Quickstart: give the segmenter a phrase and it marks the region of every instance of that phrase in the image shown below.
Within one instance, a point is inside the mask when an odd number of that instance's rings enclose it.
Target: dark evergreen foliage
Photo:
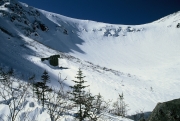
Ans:
[[[38,101],[42,100],[41,99],[41,90],[39,85],[41,85],[39,83],[41,82],[37,82],[33,84],[33,90],[37,97]]]
[[[47,83],[50,82],[50,78],[47,71],[45,70],[42,76],[41,77],[42,82],[36,82],[34,85],[34,89],[36,96],[37,94],[38,101],[40,101],[41,100],[43,108],[45,104],[46,99],[47,101],[45,94],[47,92],[52,91],[51,87],[50,89],[48,85],[47,87]]]
[[[86,93],[85,97],[86,95],[85,100],[84,106],[85,105],[83,117],[86,118],[87,117],[91,119],[92,119],[91,116],[92,112],[91,112],[94,106],[92,102],[94,101],[94,96],[91,96],[93,95],[92,94],[90,92]]]
[[[94,96],[89,92],[86,93],[86,98],[84,99],[86,99],[84,115],[82,116],[87,117],[92,121],[96,121],[102,116],[102,112],[104,112],[108,110],[109,106],[109,102],[104,101],[103,97],[100,95],[100,92],[99,94]]]
[[[69,99],[75,102],[74,103],[77,107],[78,105],[79,110],[76,114],[76,118],[80,120],[78,121],[83,121],[85,119],[90,119],[92,121],[97,121],[101,116],[102,111],[105,111],[109,106],[109,102],[105,102],[100,94],[93,96],[90,92],[85,92],[84,89],[88,86],[84,86],[84,83],[87,81],[84,81],[85,76],[83,76],[81,69],[79,69],[76,77],[74,78],[77,78],[77,82],[76,80],[71,80],[76,84],[73,86],[69,86],[72,88],[72,92],[70,92],[71,96],[73,96]]]
[[[44,108],[45,102],[47,99],[45,98],[45,94],[47,91],[51,91],[51,89],[47,86],[47,82],[50,82],[50,78],[47,71],[45,70],[42,76],[41,75],[41,80],[44,82],[41,82],[39,86],[40,86],[42,95],[41,102],[42,100],[42,105]]]
[[[81,69],[79,69],[76,77],[74,78],[77,78],[78,81],[74,80],[71,80],[76,84],[73,86],[69,86],[72,88],[72,92],[69,93],[73,96],[72,97],[71,100],[74,101],[75,105],[78,105],[79,107],[79,111],[75,114],[77,114],[76,117],[77,119],[78,117],[79,121],[82,121],[88,116],[86,112],[85,113],[85,108],[86,98],[85,91],[83,89],[87,87],[87,86],[82,85],[87,81],[84,81],[84,77],[82,72]]]

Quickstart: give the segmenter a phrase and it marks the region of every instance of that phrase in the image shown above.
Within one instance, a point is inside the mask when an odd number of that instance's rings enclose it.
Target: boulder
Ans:
[[[180,121],[180,99],[174,99],[174,100],[166,102],[160,103],[158,103],[148,119],[148,121]]]
[[[177,28],[180,28],[180,23],[178,23],[177,26]]]

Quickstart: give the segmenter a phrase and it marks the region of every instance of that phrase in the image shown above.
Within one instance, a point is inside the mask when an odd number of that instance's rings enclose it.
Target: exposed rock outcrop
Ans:
[[[180,121],[180,99],[176,99],[171,101],[160,103],[159,102],[153,111],[148,119],[148,121]]]

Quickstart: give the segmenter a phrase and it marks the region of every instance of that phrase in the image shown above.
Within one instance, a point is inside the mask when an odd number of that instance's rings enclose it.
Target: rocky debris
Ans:
[[[17,2],[12,0],[10,4],[9,1],[10,0],[1,0],[0,3],[0,5],[4,6],[6,9],[10,9],[8,10],[12,12],[8,12],[5,10],[0,10],[0,12],[2,15],[2,17],[4,17],[12,22],[14,22],[16,27],[20,29],[23,33],[24,35],[29,36],[39,36],[39,33],[37,31],[38,29],[42,31],[47,31],[49,30],[47,26],[38,20],[39,15],[40,17],[40,12],[37,10],[31,7],[29,7],[25,9],[22,5]],[[8,34],[9,33],[5,31],[5,33],[6,33]],[[3,29],[0,30],[4,31]]]
[[[67,35],[68,35],[68,33],[66,29],[64,29],[63,33]]]
[[[56,31],[59,31],[65,34],[66,35],[68,35],[68,33],[67,29],[63,26],[61,26],[57,25],[56,27]]]
[[[180,99],[176,99],[171,101],[160,103],[159,102],[153,111],[148,119],[148,121],[180,121]]]
[[[0,6],[5,4],[6,3],[10,2],[8,1],[10,0],[0,0]]]
[[[178,23],[177,26],[177,28],[180,28],[180,23]]]
[[[126,32],[132,32],[137,31],[135,29],[129,26],[129,28],[128,26],[126,30],[128,31]]]
[[[41,21],[42,16],[40,12],[36,9],[32,7],[24,6],[17,1],[15,0],[10,0],[12,1],[6,0],[0,0],[0,5],[2,8],[4,7],[5,9],[1,9],[0,12],[1,17],[5,18],[6,19],[11,22],[13,22],[16,27],[26,36],[33,38],[35,37],[39,37],[41,36],[40,31],[46,32],[49,31],[49,27],[44,23],[46,22]],[[68,35],[69,33],[68,29],[60,25],[58,25],[58,27],[56,29],[61,31],[63,34]]]
[[[127,32],[139,32],[145,30],[142,28],[138,29],[130,27],[129,25],[127,28],[124,28],[120,27],[116,29],[114,28],[109,27],[105,28],[104,36],[110,36],[117,37],[121,35],[125,36]]]
[[[46,26],[44,25],[46,24],[43,24],[39,21],[36,20],[32,23],[34,24],[32,25],[34,30],[41,29],[43,31],[48,31],[48,27]]]
[[[118,37],[119,36],[119,32],[121,32],[121,28],[117,29],[106,29],[105,33],[104,31],[104,36],[111,36]]]

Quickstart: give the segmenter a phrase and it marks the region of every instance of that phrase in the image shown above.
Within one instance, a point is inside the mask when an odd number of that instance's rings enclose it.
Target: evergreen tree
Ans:
[[[43,82],[43,83],[47,84],[45,83],[50,82],[50,78],[47,71],[46,70],[43,72],[43,76],[42,74],[41,79]]]
[[[92,121],[92,111],[94,108],[93,102],[94,100],[94,96],[91,96],[93,95],[89,92],[88,92],[85,94],[86,98],[85,96],[85,101],[84,105],[85,105],[83,117],[85,118],[86,117],[90,118]]]
[[[113,113],[114,111],[114,115],[115,114],[119,116],[125,117],[126,114],[128,110],[127,109],[128,105],[124,102],[123,92],[121,95],[119,93],[119,98],[117,100],[113,105],[114,109]]]
[[[42,94],[41,96],[41,90],[39,85],[41,84],[38,84],[42,82],[37,82],[33,84],[33,90],[37,97],[38,101],[42,100],[41,99]]]
[[[42,82],[37,82],[33,84],[34,88],[33,86],[34,90],[34,92],[37,96],[39,102],[41,99],[42,105],[44,108],[45,102],[47,100],[45,94],[47,92],[52,91],[51,87],[50,89],[48,85],[47,87],[47,82],[50,82],[50,78],[47,71],[45,70],[43,73],[43,75],[41,77]]]
[[[50,82],[50,78],[47,71],[45,70],[43,73],[42,77],[41,75],[41,80],[44,81],[39,83],[39,88],[40,86],[41,90],[42,97],[41,98],[43,108],[45,104],[45,102],[47,99],[46,100],[45,94],[47,91],[51,91],[51,89],[47,86],[47,82]]]
[[[83,89],[87,87],[87,86],[82,85],[87,81],[84,81],[84,77],[82,72],[81,69],[79,69],[76,77],[74,78],[77,78],[78,81],[74,80],[71,80],[76,84],[73,86],[69,86],[72,88],[72,92],[69,93],[73,96],[72,97],[71,100],[74,101],[75,104],[79,106],[79,111],[77,113],[77,118],[80,120],[78,121],[83,121],[83,118],[84,120],[87,116],[85,112],[84,111],[85,104],[86,102],[86,98],[85,91]]]
[[[108,110],[109,106],[109,102],[106,102],[100,94],[100,92],[98,95],[92,96],[93,95],[89,92],[87,92],[86,95],[86,100],[85,107],[84,116],[87,117],[92,121],[96,121],[102,116],[102,112],[104,112]]]

